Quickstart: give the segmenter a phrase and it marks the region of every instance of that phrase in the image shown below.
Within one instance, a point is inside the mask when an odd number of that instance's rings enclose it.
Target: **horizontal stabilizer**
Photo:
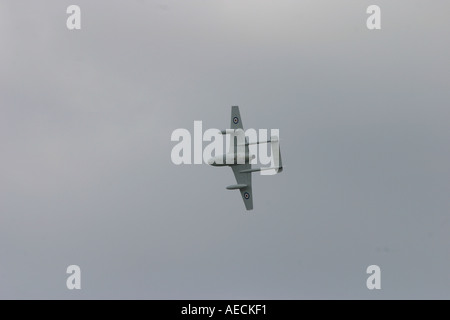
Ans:
[[[264,171],[269,170],[276,170],[274,174],[277,173],[281,173],[283,170],[283,166],[281,156],[281,151],[278,143],[279,141],[278,137],[274,136],[272,136],[270,141],[268,142],[275,142],[272,146],[272,154],[276,156],[274,156],[275,161],[274,165],[279,165],[276,167],[270,167],[266,168],[266,167],[252,169],[252,168],[241,170],[240,169],[240,173],[248,173]],[[277,153],[278,150],[278,155]]]
[[[263,171],[268,170],[273,170],[273,169],[277,170],[278,173],[282,171],[283,169],[283,167],[269,167],[267,168],[262,168],[248,169],[240,171],[240,173],[247,173]]]
[[[231,185],[226,187],[226,189],[231,190],[242,189],[247,187],[247,184],[238,184],[234,185]]]

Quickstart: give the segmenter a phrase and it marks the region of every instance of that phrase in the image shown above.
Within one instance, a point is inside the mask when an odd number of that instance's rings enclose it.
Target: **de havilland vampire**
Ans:
[[[230,143],[230,150],[225,155],[218,155],[208,160],[208,164],[212,166],[230,166],[236,178],[237,184],[228,186],[227,190],[234,190],[239,189],[246,208],[248,210],[253,210],[252,187],[251,173],[266,170],[271,170],[277,173],[281,172],[283,169],[278,137],[272,136],[268,141],[258,141],[249,143],[248,138],[244,136],[243,126],[238,106],[232,106],[231,113],[231,122],[230,129],[221,131],[222,134],[231,134]],[[262,143],[271,143],[272,147],[272,155],[275,159],[276,167],[264,168],[252,168],[251,162],[256,156],[249,153],[249,145],[254,144],[260,144]]]

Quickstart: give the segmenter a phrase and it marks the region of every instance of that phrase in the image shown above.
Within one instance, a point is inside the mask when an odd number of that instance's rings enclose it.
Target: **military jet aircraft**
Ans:
[[[230,139],[230,149],[227,154],[216,156],[208,160],[208,164],[214,166],[230,166],[232,169],[236,179],[237,184],[226,187],[229,190],[234,190],[239,189],[247,211],[253,209],[252,188],[252,184],[251,173],[266,170],[275,170],[276,174],[283,170],[281,159],[281,153],[279,147],[279,142],[278,137],[272,136],[269,140],[260,142],[260,141],[249,143],[248,138],[244,136],[243,125],[238,106],[232,106],[231,113],[231,122],[230,129],[221,131],[222,134],[231,134]],[[249,154],[249,144],[259,144],[261,143],[271,143],[272,147],[272,156],[278,158],[275,162],[279,166],[268,168],[252,168],[250,161],[254,159],[255,155]]]

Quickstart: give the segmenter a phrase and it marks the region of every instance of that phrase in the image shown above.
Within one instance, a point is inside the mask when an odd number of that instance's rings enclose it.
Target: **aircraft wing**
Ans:
[[[245,164],[238,164],[231,166],[237,182],[237,184],[245,184],[246,187],[239,189],[246,208],[248,210],[253,210],[252,187],[251,176],[251,172],[240,173],[243,170],[248,170],[252,168],[250,163]],[[231,115],[231,121],[230,128],[235,130],[238,129],[243,129],[243,125],[238,106],[232,106]],[[245,153],[248,155],[249,149],[247,144],[245,147]],[[238,152],[237,151],[237,140],[234,146],[234,153]]]
[[[238,106],[232,106],[231,115],[231,123],[230,128],[233,129],[243,129],[243,126]]]
[[[239,184],[244,184],[247,186],[244,188],[240,189],[240,192],[246,208],[248,210],[252,210],[253,208],[252,189],[251,172],[242,173],[239,171],[251,169],[251,164],[247,163],[245,164],[240,164],[232,166],[231,167],[235,176],[238,185]]]

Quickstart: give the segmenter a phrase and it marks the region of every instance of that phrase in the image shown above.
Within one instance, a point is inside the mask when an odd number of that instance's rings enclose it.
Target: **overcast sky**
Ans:
[[[0,298],[253,299],[353,298],[362,299],[450,298],[450,38],[449,1],[382,0],[372,1],[330,0],[286,1],[250,0],[21,1],[0,1]],[[228,128],[231,105],[239,105],[245,128],[279,128],[285,170],[277,176],[253,176],[254,211],[247,213],[238,192],[224,189],[235,182],[231,169],[199,165],[174,165],[170,160],[172,131],[178,128],[193,130],[193,120],[202,120],[204,128]],[[366,8],[373,3],[382,7],[382,30],[368,31]],[[66,268],[73,263],[82,269],[82,290],[66,289]],[[68,31],[66,9],[71,3],[81,6],[81,31]],[[382,290],[366,289],[367,265],[380,265]]]

